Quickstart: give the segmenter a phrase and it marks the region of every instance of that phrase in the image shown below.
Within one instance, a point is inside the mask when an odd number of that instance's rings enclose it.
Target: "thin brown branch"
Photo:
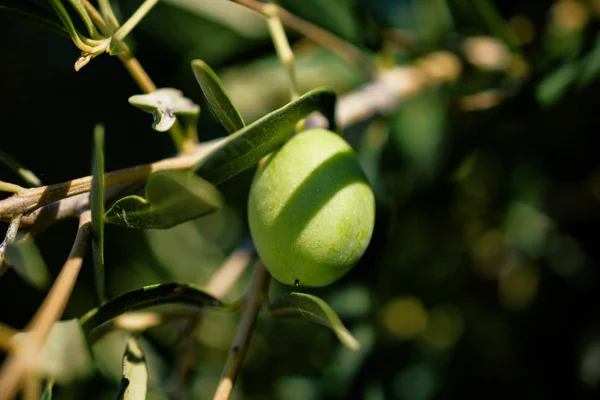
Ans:
[[[77,234],[70,253],[65,263],[48,294],[25,330],[28,334],[26,338],[16,346],[15,350],[9,355],[0,372],[0,400],[7,400],[13,398],[20,385],[24,383],[24,379],[31,362],[35,360],[53,325],[61,316],[69,299],[79,274],[85,253],[88,247],[90,235],[91,213],[87,211],[82,213]]]
[[[6,325],[0,323],[0,350],[7,352],[12,351],[14,348],[13,337],[19,332],[13,328]]]
[[[6,234],[4,241],[0,245],[0,277],[2,277],[9,267],[5,262],[5,254],[7,246],[15,241],[22,219],[22,215],[18,215],[12,219],[8,228]]]
[[[426,89],[432,88],[442,84],[454,81],[460,77],[462,70],[461,62],[455,54],[439,50],[417,60],[413,64],[395,67],[381,73],[376,79],[356,90],[340,97],[336,106],[336,117],[338,126],[347,127],[376,115],[386,114],[394,110],[403,101],[407,98]],[[313,113],[306,121],[306,127],[327,127],[327,121],[321,116]]]
[[[246,301],[236,336],[228,356],[223,374],[216,391],[213,400],[225,400],[229,399],[231,393],[244,359],[257,317],[262,305],[267,297],[270,276],[262,264],[263,263],[257,263],[254,273],[252,283],[247,295]]]
[[[57,184],[27,189],[21,193],[0,201],[0,220],[8,221],[20,214],[28,214],[43,206],[90,191],[91,187],[92,175]],[[204,154],[219,141],[214,141],[196,146],[196,152],[192,154],[183,154],[176,157],[166,159],[153,163],[133,167],[108,173],[105,176],[105,186],[109,187],[133,183],[143,180],[151,174],[156,172],[177,169],[187,169],[194,165],[200,156]]]
[[[266,16],[269,14],[265,12],[265,6],[275,6],[278,15],[284,25],[313,41],[325,47],[338,56],[351,64],[357,66],[364,72],[367,77],[372,78],[376,72],[373,62],[359,49],[350,43],[341,39],[335,35],[315,25],[292,14],[283,8],[272,3],[266,4],[253,0],[232,0],[242,5]]]

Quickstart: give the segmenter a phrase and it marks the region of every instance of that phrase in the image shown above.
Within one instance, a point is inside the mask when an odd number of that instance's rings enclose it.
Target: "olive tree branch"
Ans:
[[[8,221],[20,214],[28,214],[39,208],[76,195],[89,192],[91,188],[92,176],[88,176],[57,184],[27,189],[6,199],[0,201],[0,220]],[[199,157],[209,151],[215,145],[220,141],[216,140],[196,146],[196,153],[180,155],[153,163],[141,165],[111,172],[105,175],[105,187],[109,187],[133,183],[143,180],[153,173],[168,170],[189,168],[195,164]]]
[[[238,328],[237,333],[229,353],[223,373],[215,394],[213,400],[228,400],[244,359],[258,314],[267,296],[270,279],[270,275],[266,270],[262,263],[258,262],[255,268],[252,283],[248,291],[245,305]]]
[[[7,400],[13,397],[20,385],[24,383],[24,376],[31,364],[36,358],[40,349],[43,345],[53,325],[62,315],[75,284],[83,262],[83,258],[88,247],[91,230],[91,212],[87,211],[81,214],[77,234],[70,253],[65,263],[48,294],[25,330],[28,334],[22,342],[15,346],[14,350],[8,357],[0,371],[0,400]]]

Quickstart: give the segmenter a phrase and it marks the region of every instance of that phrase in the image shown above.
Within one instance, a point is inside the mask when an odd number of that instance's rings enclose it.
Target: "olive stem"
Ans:
[[[274,4],[265,4],[255,0],[233,0],[241,5],[265,15],[265,6],[272,6],[280,20],[284,25],[308,38],[316,43],[321,45],[351,64],[359,67],[367,78],[375,77],[376,69],[372,60],[368,57],[359,49],[350,43],[323,29],[315,25],[292,14],[283,8]]]
[[[39,208],[76,195],[89,192],[91,188],[92,176],[88,176],[52,185],[24,189],[19,193],[0,201],[0,220],[10,220],[20,214],[28,214]],[[154,163],[141,165],[111,172],[105,175],[105,188],[137,182],[146,178],[151,174],[156,172],[177,169],[186,169],[192,167],[197,161],[199,157],[220,141],[219,140],[195,146],[196,152],[192,154],[184,154],[174,157],[165,159]],[[26,218],[22,221],[26,223]]]
[[[299,94],[295,71],[295,57],[288,40],[283,26],[281,20],[278,15],[277,6],[273,4],[266,4],[263,8],[263,13],[267,19],[267,23],[276,51],[281,62],[286,69],[290,85],[291,99],[293,100],[297,98]]]
[[[228,400],[243,362],[258,314],[264,302],[267,298],[267,294],[270,280],[270,275],[266,270],[263,264],[260,261],[256,266],[253,277],[252,283],[248,291],[245,305],[238,328],[237,333],[229,353],[223,373],[215,394],[212,400]]]

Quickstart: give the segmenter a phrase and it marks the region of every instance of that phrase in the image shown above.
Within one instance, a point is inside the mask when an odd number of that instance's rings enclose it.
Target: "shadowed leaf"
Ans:
[[[37,354],[37,358],[31,361],[31,368],[37,373],[55,381],[60,384],[67,384],[77,379],[88,377],[94,370],[91,353],[89,348],[81,326],[77,319],[72,319],[57,322],[53,325],[49,335],[41,351]],[[32,333],[18,333],[13,340],[17,341],[28,341],[28,336]]]
[[[170,88],[161,88],[152,93],[140,95],[134,95],[129,98],[129,103],[144,111],[152,114],[154,118],[153,129],[162,132],[169,130],[176,121],[176,115],[189,116],[197,116],[200,111],[199,106],[189,99],[183,96],[182,92],[176,89]]]
[[[174,170],[151,174],[146,185],[146,198],[134,195],[123,198],[116,202],[105,214],[105,222],[125,227],[140,229],[168,229],[185,222],[213,213],[221,207],[223,200],[219,191],[210,183],[187,171]]]
[[[285,143],[290,137],[297,122],[313,112],[319,111],[329,119],[332,131],[336,129],[334,118],[334,113],[336,98],[335,93],[329,89],[317,89],[309,92],[279,109],[270,113],[226,138],[192,168],[200,176],[216,184],[225,181],[256,164],[262,158]]]
[[[299,317],[306,318],[313,322],[319,323],[332,329],[342,344],[352,350],[359,350],[360,344],[346,328],[334,310],[323,300],[313,295],[302,293],[293,292],[282,298],[276,300],[268,305],[267,311],[271,316],[280,317]]]
[[[227,131],[228,133],[232,133],[242,129],[245,125],[243,119],[225,91],[221,82],[213,70],[202,60],[193,60],[191,64],[193,72],[209,104],[215,115]]]
[[[173,303],[177,303],[188,304],[203,307],[226,307],[223,303],[209,294],[198,288],[188,284],[169,283],[146,286],[133,291],[128,292],[111,299],[101,306],[93,309],[86,313],[81,319],[81,323],[85,332],[88,333],[94,328],[126,312],[141,310],[152,306]]]
[[[32,238],[27,238],[24,240],[18,240],[7,245],[5,255],[5,262],[13,267],[15,272],[30,285],[40,290],[47,289],[50,278],[48,270],[40,252]]]
[[[51,12],[41,7],[27,1],[19,0],[0,0],[0,14],[7,13],[29,21],[52,30],[57,33],[66,37],[70,37],[68,33],[57,16]]]
[[[104,127],[101,125],[97,125],[94,132],[94,155],[92,169],[93,178],[90,196],[90,200],[92,219],[92,245],[94,261],[95,274],[97,294],[100,303],[105,302],[105,283],[104,260],[104,162]]]

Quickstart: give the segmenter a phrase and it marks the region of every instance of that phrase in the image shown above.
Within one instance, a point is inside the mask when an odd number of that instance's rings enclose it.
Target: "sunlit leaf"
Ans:
[[[243,128],[245,124],[240,114],[231,101],[218,77],[210,67],[202,60],[193,60],[191,64],[193,72],[209,104],[215,115],[229,134],[235,132]]]
[[[168,283],[147,286],[133,291],[128,292],[111,299],[101,306],[91,310],[81,318],[81,323],[85,332],[88,333],[94,328],[126,312],[135,311],[162,304],[177,303],[188,304],[203,307],[224,307],[223,303],[209,294],[198,288],[189,284]]]
[[[323,300],[313,295],[303,293],[293,292],[282,298],[276,300],[268,305],[267,310],[270,315],[278,317],[299,317],[306,318],[313,322],[319,323],[332,329],[342,344],[353,350],[359,350],[360,344],[346,328],[334,310]]]
[[[40,290],[47,289],[50,278],[47,267],[39,251],[32,238],[28,237],[23,240],[18,240],[7,245],[5,253],[5,262],[12,267],[15,272],[30,285]]]
[[[129,103],[144,111],[152,114],[154,118],[153,129],[162,132],[169,130],[175,122],[177,115],[188,115],[197,116],[200,111],[199,106],[189,99],[183,96],[182,92],[176,89],[170,88],[161,88],[152,93],[140,95],[134,95],[129,98]]]
[[[145,400],[146,396],[148,380],[148,371],[145,356],[137,337],[131,336],[128,340],[123,356],[122,367],[122,375],[121,390],[117,399],[130,400]]]
[[[100,302],[105,301],[105,283],[104,260],[104,162],[104,127],[101,125],[97,125],[94,132],[94,153],[92,169],[93,178],[90,196],[90,200],[92,219],[92,245],[94,261],[95,274],[97,295]]]
[[[91,353],[81,326],[77,319],[55,322],[43,347],[35,360],[31,360],[32,368],[39,374],[55,381],[60,384],[67,384],[77,379],[85,378],[91,374],[94,370]],[[30,333],[20,333],[13,339],[18,342],[26,342],[29,338]]]
[[[309,92],[279,109],[248,125],[225,139],[208,154],[201,159],[193,168],[198,175],[216,184],[225,181],[256,164],[262,158],[286,142],[290,137],[297,122],[314,111],[319,111],[329,119],[332,131],[336,129],[334,118],[336,95],[331,89],[318,89]]]
[[[18,0],[0,0],[0,14],[7,13],[45,27],[52,30],[57,33],[64,36],[69,37],[69,34],[55,14],[47,10],[28,1]]]
[[[210,183],[187,171],[172,170],[153,174],[148,179],[145,190],[146,198],[134,195],[128,196],[117,201],[105,214],[105,222],[125,227],[140,229],[168,229],[180,224],[215,212],[222,206],[223,200],[219,191]]]

